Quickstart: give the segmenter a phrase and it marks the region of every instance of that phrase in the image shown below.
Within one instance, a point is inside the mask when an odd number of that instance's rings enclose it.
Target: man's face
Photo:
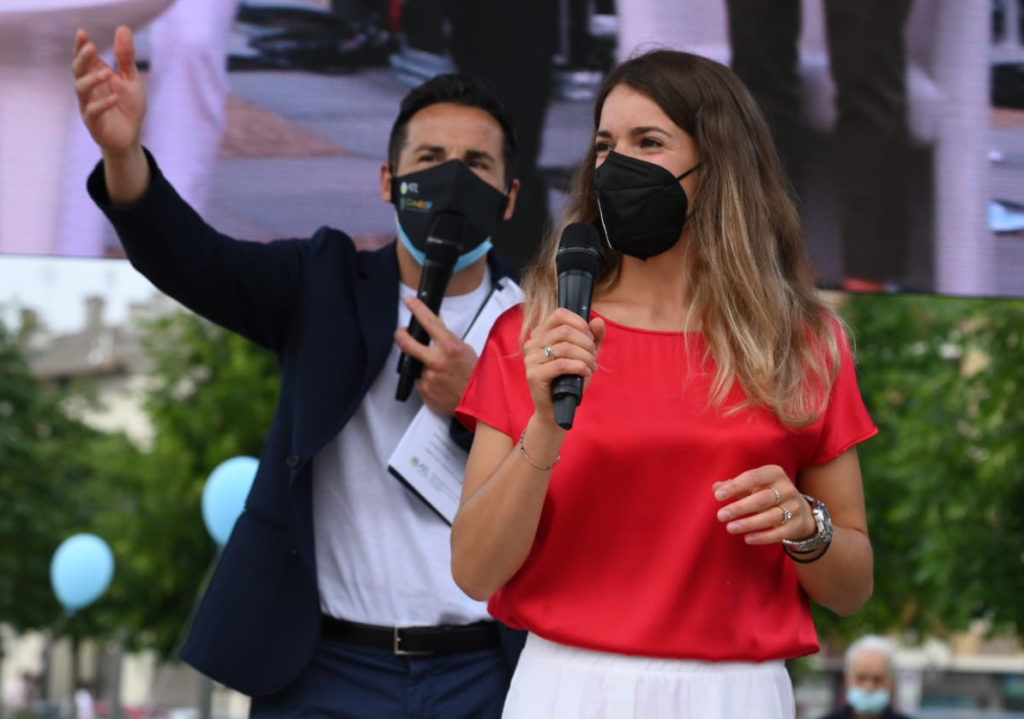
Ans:
[[[892,692],[893,682],[888,661],[884,654],[869,649],[865,649],[858,652],[852,660],[847,677],[847,686],[852,687],[858,687],[867,691],[875,691],[879,689],[886,689]]]
[[[511,217],[519,184],[515,179],[510,187],[506,187],[505,180],[506,165],[503,152],[504,138],[502,128],[495,118],[482,109],[446,103],[438,103],[424,108],[412,116],[407,125],[406,140],[393,173],[398,176],[424,170],[452,159],[460,160],[482,179],[500,191],[508,193],[509,201],[504,216],[506,220]],[[392,169],[385,163],[381,171],[381,196],[387,202],[391,202]]]

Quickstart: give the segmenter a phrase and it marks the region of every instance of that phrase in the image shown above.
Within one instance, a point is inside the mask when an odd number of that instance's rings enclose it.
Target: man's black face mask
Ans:
[[[392,202],[396,208],[401,240],[422,265],[429,231],[436,215],[441,212],[452,212],[463,216],[466,220],[459,260],[456,265],[456,271],[478,259],[490,249],[490,237],[503,216],[508,203],[508,196],[492,186],[469,169],[464,162],[454,159],[426,169],[392,178],[391,189]]]

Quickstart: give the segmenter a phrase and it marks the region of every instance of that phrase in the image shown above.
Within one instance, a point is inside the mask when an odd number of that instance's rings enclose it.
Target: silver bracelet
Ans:
[[[518,446],[522,456],[530,465],[539,470],[546,471],[553,469],[561,459],[560,452],[554,461],[551,465],[545,465],[535,462],[528,454],[524,445],[524,441],[526,433],[525,427],[519,439]]]

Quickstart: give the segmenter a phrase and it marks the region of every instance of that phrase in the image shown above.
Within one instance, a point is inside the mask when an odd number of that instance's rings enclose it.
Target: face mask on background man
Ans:
[[[847,692],[847,701],[856,713],[872,716],[880,715],[888,705],[890,701],[889,690],[881,689],[871,691],[858,687],[850,687]]]

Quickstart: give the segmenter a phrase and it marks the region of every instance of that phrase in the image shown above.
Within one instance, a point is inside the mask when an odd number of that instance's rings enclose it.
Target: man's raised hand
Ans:
[[[72,68],[81,115],[88,130],[107,158],[123,155],[140,147],[141,130],[146,111],[146,98],[144,84],[135,63],[135,50],[131,30],[122,26],[117,28],[115,39],[115,53],[117,68],[113,68],[99,56],[97,49],[84,30],[78,29],[74,42]]]

